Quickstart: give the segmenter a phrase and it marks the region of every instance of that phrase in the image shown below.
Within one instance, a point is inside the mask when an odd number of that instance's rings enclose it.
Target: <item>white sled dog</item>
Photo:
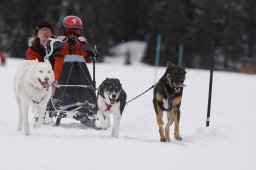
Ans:
[[[34,128],[39,128],[43,123],[44,115],[46,110],[47,104],[52,94],[52,84],[54,80],[54,76],[52,68],[50,63],[47,59],[45,62],[39,62],[36,60],[24,60],[18,65],[15,77],[14,84],[14,90],[19,113],[18,114],[18,125],[17,130],[20,131],[23,129],[25,135],[29,135],[30,131],[28,119],[29,106],[33,105],[32,106],[32,110],[38,112],[38,119],[33,125]]]

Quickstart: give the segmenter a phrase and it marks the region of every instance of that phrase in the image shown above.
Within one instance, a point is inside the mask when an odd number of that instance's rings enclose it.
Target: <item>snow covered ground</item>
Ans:
[[[205,127],[207,107],[209,75],[209,71],[188,69],[181,109],[181,118],[180,129],[183,140],[179,142],[173,139],[173,125],[172,127],[170,143],[159,143],[159,135],[152,103],[152,90],[131,102],[125,108],[121,122],[119,138],[110,138],[111,129],[100,131],[85,128],[77,122],[65,120],[58,128],[47,125],[35,130],[31,128],[31,136],[26,136],[16,131],[17,115],[17,108],[14,97],[13,88],[14,73],[19,60],[9,58],[5,67],[0,67],[0,106],[0,170],[76,170],[80,169],[97,170],[144,170],[175,169],[186,170],[190,169],[199,170],[256,170],[256,114],[254,105],[256,101],[256,76],[234,73],[214,72],[212,104],[210,127]],[[107,63],[96,64],[96,80],[98,85],[107,77],[120,78],[129,100],[146,90],[154,84],[154,76],[157,72],[158,79],[166,69],[160,66],[156,73],[154,67],[138,64],[127,66],[115,63],[111,64],[109,58]],[[30,124],[34,115],[30,113]],[[89,69],[93,70],[90,64]]]

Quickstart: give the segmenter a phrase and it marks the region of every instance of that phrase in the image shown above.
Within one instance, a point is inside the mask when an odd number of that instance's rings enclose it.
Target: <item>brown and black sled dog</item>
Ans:
[[[153,103],[156,114],[157,123],[159,127],[160,139],[161,142],[170,142],[170,138],[169,133],[170,127],[174,121],[175,126],[174,131],[174,135],[176,140],[182,140],[179,129],[180,113],[180,108],[183,90],[185,77],[186,73],[185,69],[185,65],[175,65],[172,63],[168,62],[167,64],[167,68],[165,73],[160,79],[156,85],[154,89]],[[167,114],[167,123],[164,129],[163,112],[165,111]]]

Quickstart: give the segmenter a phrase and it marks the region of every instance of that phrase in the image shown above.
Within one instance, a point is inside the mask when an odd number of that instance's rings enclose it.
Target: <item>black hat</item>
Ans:
[[[54,35],[54,31],[52,26],[49,22],[45,21],[42,21],[38,23],[36,27],[35,34],[36,36],[38,34],[38,30],[42,28],[50,28],[51,31]]]

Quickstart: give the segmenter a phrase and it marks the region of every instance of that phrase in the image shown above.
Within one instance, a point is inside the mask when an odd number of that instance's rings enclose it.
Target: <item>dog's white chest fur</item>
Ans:
[[[167,110],[169,106],[168,101],[169,100],[163,99],[163,107]]]
[[[98,98],[98,107],[101,111],[106,112],[108,111],[114,114],[118,113],[119,115],[120,113],[119,109],[120,107],[120,102],[119,102],[112,104],[111,105],[110,101],[108,97],[103,98],[103,97],[99,95]]]

